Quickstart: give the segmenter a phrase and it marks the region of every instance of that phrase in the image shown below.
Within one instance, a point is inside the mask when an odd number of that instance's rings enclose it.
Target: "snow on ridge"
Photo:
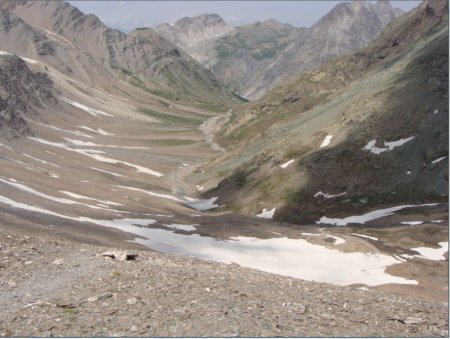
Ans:
[[[88,126],[80,125],[78,127],[94,133],[106,136],[112,136],[115,134],[111,133],[110,133],[101,129],[100,128],[96,130],[89,127]]]
[[[185,197],[188,201],[185,203],[189,206],[199,211],[204,211],[220,207],[217,205],[219,204],[215,204],[215,202],[218,198],[219,197],[214,197],[207,199],[195,199],[187,197]]]
[[[346,192],[345,192],[338,194],[333,195],[328,193],[325,193],[321,191],[319,191],[313,196],[316,198],[320,196],[322,196],[326,199],[336,198],[337,197],[341,196],[346,195]]]
[[[410,205],[404,205],[387,208],[385,209],[375,210],[362,215],[356,216],[352,216],[345,218],[331,218],[324,216],[318,221],[316,221],[316,224],[329,224],[337,226],[345,226],[350,223],[360,224],[364,224],[369,221],[370,221],[391,215],[400,210],[407,208],[417,207],[434,206],[439,205],[436,203],[430,203],[432,204]]]
[[[296,160],[294,159],[292,159],[280,165],[279,166],[279,167],[284,169],[285,168],[286,168],[290,165]]]
[[[61,97],[62,100],[67,103],[84,111],[94,116],[102,115],[105,116],[112,117],[114,116],[110,114],[100,110],[94,109],[92,108],[77,102],[76,102],[64,97]]]
[[[270,219],[274,217],[273,216],[275,212],[276,208],[269,210],[265,208],[264,208],[262,212],[263,213],[258,214],[257,217]]]
[[[433,161],[432,160],[432,164],[435,164],[440,162],[446,158],[448,156],[444,156],[442,157],[437,159]]]
[[[367,144],[363,149],[364,150],[372,152],[370,153],[379,154],[387,151],[391,151],[395,148],[401,146],[415,138],[415,136],[413,136],[405,139],[401,139],[394,141],[388,142],[384,141],[385,148],[377,147],[375,147],[376,141],[376,139],[370,140]]]
[[[423,221],[404,221],[402,222],[401,223],[401,224],[408,225],[418,225],[423,224]]]
[[[137,172],[151,175],[159,177],[163,177],[163,174],[147,168],[139,165],[134,164],[124,161],[111,158],[101,155],[106,153],[100,150],[88,149],[76,149],[68,147],[68,145],[63,143],[53,142],[44,139],[33,137],[27,137],[30,139],[40,143],[60,148],[70,151],[82,154],[86,156],[94,159],[101,162],[110,163],[116,164],[119,163],[135,168]]]
[[[333,136],[334,135],[327,135],[320,146],[320,148],[321,148],[325,147],[329,145]]]
[[[356,237],[366,238],[371,240],[378,241],[379,239],[375,237],[365,235],[353,233],[348,233],[351,235],[358,236]]]

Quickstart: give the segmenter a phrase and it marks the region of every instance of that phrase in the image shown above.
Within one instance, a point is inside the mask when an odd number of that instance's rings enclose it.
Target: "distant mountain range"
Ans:
[[[401,10],[393,7],[388,1],[380,1],[374,4],[364,1],[354,1],[339,4],[310,28],[296,28],[272,19],[248,25],[233,27],[226,24],[222,18],[215,14],[206,14],[195,17],[186,17],[176,21],[173,25],[163,24],[156,27],[156,31],[181,48],[212,71],[221,82],[237,93],[249,99],[258,99],[270,89],[288,79],[316,67],[333,58],[365,46],[376,38],[388,23],[403,13]]]

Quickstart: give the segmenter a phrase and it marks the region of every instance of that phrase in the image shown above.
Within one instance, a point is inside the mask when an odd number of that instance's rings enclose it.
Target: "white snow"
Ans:
[[[329,238],[331,238],[335,240],[335,245],[345,244],[346,241],[343,238],[332,235],[325,235]]]
[[[76,102],[64,97],[61,97],[61,99],[67,103],[84,111],[94,116],[102,115],[105,116],[112,117],[114,116],[110,114],[103,111],[97,110],[84,105],[80,103]]]
[[[106,136],[113,136],[114,134],[108,132],[101,129],[99,129],[95,130],[89,127],[82,125],[78,126],[78,127],[94,133]]]
[[[73,134],[75,135],[84,137],[89,138],[93,138],[92,136],[85,134],[79,131],[73,131],[60,128],[57,127],[53,125],[40,123],[27,118],[26,121],[32,122],[32,123],[55,130],[60,131],[67,133]]]
[[[237,237],[229,241],[222,241],[214,238],[201,236],[197,234],[189,235],[177,234],[172,231],[138,226],[146,226],[156,223],[155,219],[135,219],[129,218],[106,220],[99,220],[81,216],[73,217],[53,212],[42,208],[21,203],[0,195],[0,203],[21,209],[58,217],[65,219],[83,223],[90,223],[107,227],[112,227],[137,235],[135,242],[147,246],[152,249],[166,253],[191,256],[206,260],[228,263],[234,262],[242,266],[292,277],[330,283],[343,286],[358,283],[374,286],[391,283],[404,284],[417,284],[417,281],[390,275],[385,272],[386,267],[402,261],[391,256],[377,253],[348,253],[318,245],[311,244],[303,239],[292,239],[284,238],[262,239],[246,237]]]
[[[294,159],[292,159],[288,161],[278,166],[282,168],[283,168],[283,169],[288,167],[290,165],[296,160]]]
[[[445,220],[431,220],[432,223],[441,223],[445,222]]]
[[[436,110],[435,109],[434,114],[437,114],[438,112],[438,110]]]
[[[401,224],[408,225],[418,225],[423,224],[423,221],[404,221],[402,222],[401,223]]]
[[[58,191],[73,198],[77,199],[81,199],[95,201],[99,202],[102,204],[106,205],[119,206],[123,206],[123,204],[118,203],[110,201],[101,200],[94,198],[89,197],[71,192],[67,191]]]
[[[438,163],[445,159],[447,157],[445,156],[442,157],[437,159],[433,161],[432,160],[432,164]]]
[[[70,148],[67,144],[48,141],[40,138],[32,137],[27,137],[30,139],[38,142],[44,144],[64,149],[70,151],[82,154],[89,157],[101,162],[111,163],[116,164],[123,164],[135,168],[138,172],[148,174],[159,177],[164,175],[160,173],[139,165],[137,165],[127,162],[110,158],[100,155],[106,153],[98,150],[88,149],[76,149]]]
[[[414,248],[410,249],[419,252],[419,255],[415,255],[411,256],[407,255],[403,255],[404,257],[411,258],[418,257],[427,259],[432,260],[445,260],[444,254],[449,251],[448,250],[448,242],[439,242],[439,248],[423,247]]]
[[[354,253],[346,253],[319,245],[312,244],[304,239],[290,239],[283,237],[268,239],[260,239],[248,237],[240,237],[232,238],[232,241],[222,241],[209,237],[205,237],[195,234],[187,236],[160,229],[147,229],[147,233],[140,232],[139,236],[148,239],[136,238],[135,242],[142,244],[159,251],[179,255],[187,255],[203,259],[227,263],[233,262],[242,266],[282,275],[309,280],[331,283],[343,286],[358,283],[374,286],[388,283],[411,284],[417,285],[417,281],[389,275],[385,272],[385,268],[401,261],[390,256],[381,254]]]
[[[341,219],[337,218],[329,218],[325,216],[318,221],[316,221],[316,224],[329,224],[339,226],[344,226],[350,223],[363,224],[367,222],[387,216],[394,214],[396,212],[406,208],[418,207],[433,206],[437,205],[436,203],[434,204],[408,205],[404,205],[377,210],[375,210],[359,216],[352,216],[345,218]]]
[[[91,169],[102,172],[113,175],[113,176],[122,177],[122,175],[112,172],[100,169],[94,167],[90,167]]]
[[[184,201],[174,196],[166,194],[162,194],[137,188],[125,186],[118,185],[116,186],[125,189],[131,190],[147,194],[153,196],[163,198],[180,202],[184,202]]]
[[[2,182],[22,191],[44,198],[48,200],[63,204],[75,205],[75,204],[84,206],[93,209],[99,210],[99,209],[103,210],[107,210],[116,213],[128,213],[125,211],[120,211],[107,208],[104,208],[83,203],[68,199],[64,198],[61,198],[46,194],[29,187],[21,183],[14,179],[7,180],[0,178],[0,182]]]
[[[128,149],[143,149],[148,150],[150,149],[146,147],[136,146],[124,146],[110,145],[96,144],[92,142],[87,141],[89,142],[73,139],[67,138],[63,138],[71,144],[77,146],[97,147],[107,147],[111,148]]]
[[[406,174],[409,175],[411,174],[411,171],[407,171]]]
[[[334,135],[327,135],[320,146],[320,148],[321,148],[325,147],[329,145],[333,136]]]
[[[44,160],[33,157],[27,154],[23,154],[24,156],[34,160],[41,163],[49,165],[55,167],[59,168],[61,167],[57,165],[46,161]]]
[[[180,230],[188,231],[192,231],[196,230],[196,227],[200,225],[196,224],[190,225],[180,224],[173,223],[169,225],[163,224],[163,226]]]
[[[320,196],[322,196],[326,199],[336,198],[337,197],[341,196],[346,195],[346,192],[345,192],[338,194],[333,195],[328,193],[325,193],[321,191],[319,191],[313,196],[316,198]]]
[[[196,185],[197,190],[201,191],[204,190],[204,186],[200,185]]]
[[[13,151],[13,149],[8,146],[4,145],[5,144],[0,143],[0,147],[1,146],[11,151]]]
[[[405,139],[401,139],[394,141],[388,142],[384,141],[384,143],[385,147],[383,148],[375,147],[376,141],[376,139],[374,139],[368,142],[368,143],[363,149],[371,152],[375,154],[379,154],[387,151],[391,151],[395,148],[401,146],[415,138],[413,136]]]
[[[184,197],[188,200],[185,204],[199,211],[203,211],[213,209],[218,207],[218,204],[215,204],[215,201],[219,198],[217,197],[213,197],[209,199],[193,199],[188,197]]]
[[[318,233],[310,233],[304,232],[306,233],[302,233],[302,235],[309,236],[322,236],[322,234]]]
[[[378,241],[378,238],[370,236],[359,234],[354,233],[350,233],[350,235],[358,236],[358,237],[370,239],[376,241]]]
[[[275,212],[276,208],[271,209],[273,210],[263,209],[262,213],[258,214],[257,216],[262,218],[266,218],[270,219],[274,217],[273,216]]]

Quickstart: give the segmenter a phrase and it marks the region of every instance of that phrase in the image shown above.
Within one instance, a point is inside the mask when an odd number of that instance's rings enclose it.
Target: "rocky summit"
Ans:
[[[95,14],[86,14],[67,1],[0,1],[0,337],[158,336],[335,337],[448,337],[448,50],[448,1],[424,0],[405,13],[388,2],[342,1],[308,28],[267,18],[234,27],[217,14],[180,15],[181,19],[154,27],[135,27],[126,33],[108,26]],[[104,4],[110,10],[131,6],[128,2]],[[148,10],[149,21],[154,20],[155,11]],[[138,3],[146,8],[156,3]]]

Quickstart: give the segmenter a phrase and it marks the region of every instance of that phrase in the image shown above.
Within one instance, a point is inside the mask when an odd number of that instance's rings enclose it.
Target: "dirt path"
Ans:
[[[221,146],[214,142],[214,132],[218,130],[222,126],[227,123],[230,118],[232,113],[232,108],[226,114],[214,117],[207,120],[201,125],[200,125],[199,129],[203,134],[205,138],[206,143],[210,145],[213,150],[223,153],[225,152],[225,149],[221,147]]]

